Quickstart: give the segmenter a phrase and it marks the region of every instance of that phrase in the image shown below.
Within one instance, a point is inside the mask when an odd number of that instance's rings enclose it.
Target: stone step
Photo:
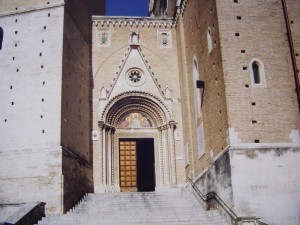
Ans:
[[[38,225],[54,225],[58,224],[63,225],[120,225],[118,224],[127,225],[149,225],[151,224],[156,225],[160,224],[175,225],[195,225],[227,225],[221,217],[216,211],[205,211],[200,205],[192,194],[188,192],[173,192],[159,192],[137,193],[126,193],[92,194],[87,195],[81,203],[76,206],[74,210],[70,210],[66,215],[52,215],[48,216],[38,223]]]

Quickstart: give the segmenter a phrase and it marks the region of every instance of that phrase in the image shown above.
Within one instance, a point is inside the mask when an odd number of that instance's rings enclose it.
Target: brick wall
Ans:
[[[295,87],[294,79],[291,64],[291,60],[282,8],[280,1],[252,1],[250,2],[241,0],[236,3],[232,2],[217,1],[222,51],[226,88],[226,95],[228,110],[229,126],[234,129],[241,143],[253,143],[256,141],[262,143],[291,143],[294,141],[290,137],[292,130],[299,130],[299,115],[296,96],[294,91]],[[254,87],[250,79],[250,61],[255,58],[259,59],[264,64],[266,83],[265,87]]]
[[[194,1],[187,4],[186,8],[181,18],[179,20],[181,37],[181,57],[179,61],[185,64],[182,68],[180,76],[181,82],[181,95],[183,99],[183,116],[188,122],[184,124],[185,143],[189,144],[189,151],[190,164],[186,171],[194,171],[196,176],[202,172],[222,150],[227,147],[226,136],[226,130],[228,129],[227,120],[227,113],[225,95],[224,77],[222,67],[222,61],[220,47],[216,6],[214,1],[210,2]],[[197,116],[195,104],[195,98],[194,91],[195,87],[193,79],[193,68],[194,60],[198,62],[199,80],[204,81],[205,85],[204,91],[201,89],[202,101],[201,115]],[[197,129],[203,122],[204,132],[204,139],[205,145],[202,151],[206,153],[199,158],[198,152],[197,133]],[[209,28],[212,39],[212,51],[208,52],[208,45],[207,36]]]

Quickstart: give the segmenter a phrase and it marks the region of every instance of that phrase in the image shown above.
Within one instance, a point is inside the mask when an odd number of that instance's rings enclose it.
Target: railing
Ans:
[[[223,209],[222,211],[226,213],[229,217],[232,224],[236,225],[240,225],[246,222],[250,225],[251,223],[254,225],[269,225],[258,220],[261,218],[253,217],[241,217],[237,216],[235,212],[218,196],[216,192],[213,191],[208,193],[204,195],[190,178],[188,178],[192,188],[193,188],[195,192],[207,206],[207,210],[211,209],[214,202]]]

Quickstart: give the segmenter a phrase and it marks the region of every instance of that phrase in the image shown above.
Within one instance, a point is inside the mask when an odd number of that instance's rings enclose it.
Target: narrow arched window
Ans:
[[[211,52],[213,48],[212,36],[210,27],[209,26],[207,33],[207,41],[208,49],[208,53],[212,53]]]
[[[255,58],[256,59],[251,60],[249,64],[251,78],[251,82],[253,87],[266,87],[266,83],[265,72],[264,65],[259,59]]]
[[[3,40],[4,32],[1,26],[0,28],[0,50],[2,50],[2,46]]]
[[[198,79],[200,79],[199,74],[198,65],[196,59],[194,59],[193,64],[193,81],[194,95],[195,103],[196,113],[196,117],[199,118],[201,114],[201,92],[199,88],[197,88],[196,84]]]
[[[260,84],[261,82],[259,67],[258,63],[255,61],[252,63],[253,77],[255,85],[256,84]]]

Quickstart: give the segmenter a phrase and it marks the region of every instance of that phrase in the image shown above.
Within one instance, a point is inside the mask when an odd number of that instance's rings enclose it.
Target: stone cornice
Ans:
[[[58,4],[54,4],[43,6],[35,7],[31,7],[24,9],[13,11],[6,12],[0,13],[0,17],[11,16],[11,15],[22,14],[30,12],[32,12],[36,11],[49,9],[54,8],[65,6],[65,3],[56,3]]]
[[[171,18],[162,18],[142,17],[125,17],[97,16],[93,16],[92,19],[93,24],[97,26],[107,27],[110,26],[121,26],[140,27],[138,26],[145,27],[153,27],[166,28],[170,28],[174,26],[175,24],[173,19]]]

